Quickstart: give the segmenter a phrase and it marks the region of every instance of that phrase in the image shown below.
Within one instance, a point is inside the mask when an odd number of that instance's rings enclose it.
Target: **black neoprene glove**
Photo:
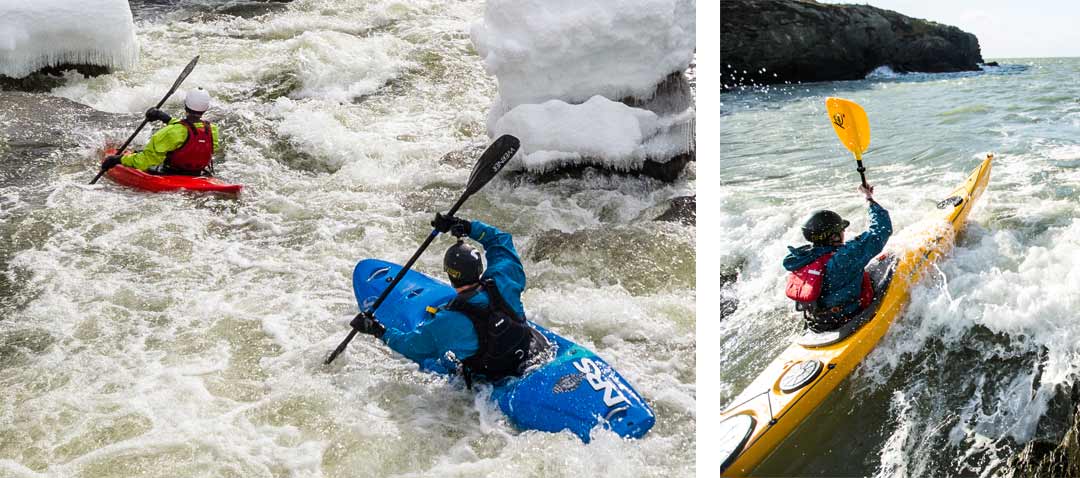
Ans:
[[[386,331],[386,327],[378,321],[370,311],[366,311],[359,314],[350,322],[350,326],[361,333],[372,335],[377,338],[381,338]]]
[[[431,224],[433,228],[441,233],[445,233],[449,232],[456,237],[461,237],[468,236],[471,232],[471,221],[450,216],[445,216],[438,212]]]
[[[121,164],[121,155],[108,155],[104,160],[101,166],[101,170],[106,171],[116,166]]]
[[[171,116],[164,112],[156,108],[151,108],[146,111],[145,116],[148,121],[153,121],[157,120],[167,124],[171,121]]]

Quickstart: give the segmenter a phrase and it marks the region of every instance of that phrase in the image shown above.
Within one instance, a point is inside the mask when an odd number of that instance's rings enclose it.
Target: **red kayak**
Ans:
[[[207,177],[176,175],[158,175],[152,174],[122,165],[117,165],[109,170],[106,174],[117,183],[148,191],[159,192],[182,190],[205,192],[214,192],[228,194],[239,194],[244,186],[237,184],[229,184],[215,177]],[[104,151],[105,156],[116,154],[115,148]]]

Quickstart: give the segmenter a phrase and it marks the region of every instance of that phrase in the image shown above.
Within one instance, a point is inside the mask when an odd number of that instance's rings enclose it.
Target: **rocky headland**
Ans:
[[[867,5],[822,4],[811,0],[724,0],[721,4],[721,79],[725,89],[746,85],[752,85],[861,79],[879,66],[887,66],[896,72],[942,72],[975,71],[983,61],[977,37],[956,27],[906,16],[896,12]]]

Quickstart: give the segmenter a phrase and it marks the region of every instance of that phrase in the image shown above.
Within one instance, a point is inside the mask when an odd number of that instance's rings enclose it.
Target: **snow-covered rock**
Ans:
[[[484,21],[473,26],[472,40],[488,72],[498,77],[500,98],[508,110],[523,103],[540,103],[554,98],[578,104],[598,94],[615,100],[629,96],[647,98],[667,75],[684,70],[690,65],[695,49],[695,6],[693,0],[487,0]]]
[[[494,128],[494,137],[509,133],[528,140],[523,142],[521,154],[523,166],[527,169],[535,171],[545,171],[562,165],[580,163],[583,157],[597,157],[602,165],[622,170],[645,159],[640,153],[639,148],[644,139],[656,134],[660,128],[657,115],[647,110],[632,107],[596,95],[581,105],[572,105],[560,100],[552,100],[539,104],[523,104],[513,109],[499,119]]]
[[[126,0],[0,0],[0,75],[19,79],[45,67],[64,65],[96,65],[114,69],[131,68],[138,61],[138,50],[131,11]]]
[[[487,0],[484,20],[472,26],[472,39],[487,71],[497,77],[499,90],[489,112],[487,124],[490,136],[510,133],[520,138],[524,147],[511,166],[541,172],[572,165],[591,164],[622,171],[639,169],[647,160],[661,163],[691,152],[693,110],[689,87],[664,89],[679,99],[658,98],[658,87],[670,82],[686,84],[682,73],[692,64],[695,48],[695,0]]]

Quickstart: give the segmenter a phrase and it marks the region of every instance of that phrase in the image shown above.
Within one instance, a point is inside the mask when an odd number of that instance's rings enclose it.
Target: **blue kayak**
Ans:
[[[504,379],[493,384],[492,398],[515,426],[521,429],[551,432],[570,431],[588,444],[591,432],[597,425],[626,438],[640,438],[650,430],[655,422],[654,413],[641,396],[608,364],[594,353],[530,321],[530,326],[547,338],[552,348],[549,361],[532,367],[523,376]],[[447,304],[456,294],[450,285],[410,269],[379,307],[375,315],[386,327],[401,330],[414,330],[418,325],[432,316],[425,308]],[[361,309],[368,309],[401,269],[401,265],[379,260],[369,259],[358,262],[353,275],[354,290]]]

